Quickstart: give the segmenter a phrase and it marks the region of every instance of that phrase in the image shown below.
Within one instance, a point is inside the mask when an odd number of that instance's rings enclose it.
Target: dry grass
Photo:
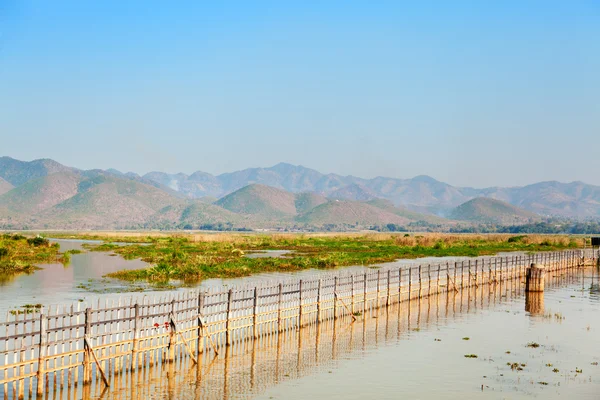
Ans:
[[[566,235],[553,235],[531,234],[522,235],[506,234],[414,233],[385,233],[369,232],[337,233],[333,232],[311,233],[269,233],[257,232],[253,233],[243,232],[171,232],[149,231],[80,231],[78,232],[46,232],[47,237],[87,239],[94,239],[108,241],[141,242],[150,242],[157,239],[166,238],[184,238],[194,243],[221,243],[242,244],[255,243],[261,241],[266,237],[276,242],[312,238],[345,238],[376,242],[392,240],[399,246],[418,246],[430,247],[438,243],[446,245],[469,242],[503,243],[512,238],[517,238],[522,244],[543,244],[565,246],[575,243],[579,246],[583,246],[585,238]]]

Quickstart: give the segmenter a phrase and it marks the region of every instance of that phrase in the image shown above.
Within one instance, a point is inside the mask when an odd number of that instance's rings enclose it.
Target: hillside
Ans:
[[[239,228],[242,227],[252,226],[253,220],[247,217],[233,213],[220,207],[198,201],[190,201],[180,204],[170,205],[160,210],[149,219],[145,226],[152,228],[157,228],[174,225],[180,228],[193,229],[199,229],[203,226],[221,224]]]
[[[109,175],[97,175],[97,176],[83,180],[78,185],[76,194],[42,213],[38,216],[53,225],[63,224],[70,227],[79,227],[87,229],[112,228],[125,227],[144,223],[153,215],[160,210],[168,206],[183,202],[182,201],[157,188],[129,179],[124,179]]]
[[[323,204],[296,218],[297,222],[308,224],[316,226],[321,226],[329,224],[338,225],[342,224],[349,225],[367,226],[374,225],[397,224],[401,225],[410,223],[410,220],[369,204],[359,202],[336,200]]]
[[[223,224],[241,224],[245,227],[278,228],[293,226],[294,220],[339,223],[358,218],[367,225],[375,225],[386,219],[386,223],[397,221],[423,221],[436,225],[456,224],[439,216],[446,216],[470,222],[490,221],[505,224],[521,224],[541,217],[563,217],[579,219],[600,217],[600,187],[579,182],[563,183],[550,181],[519,187],[502,188],[496,187],[480,189],[455,187],[426,176],[404,179],[380,177],[369,179],[321,173],[305,167],[282,163],[268,168],[252,168],[215,176],[198,170],[190,175],[152,172],[141,177],[133,172],[123,173],[115,169],[86,171],[66,166],[49,159],[22,161],[0,156],[0,224],[6,227],[39,227],[51,225],[57,228],[79,224],[92,227],[141,226],[167,227],[184,225]],[[335,204],[326,197],[342,200],[341,204]],[[490,198],[500,202],[491,204]],[[327,218],[324,212],[332,212]]]
[[[376,194],[367,188],[359,184],[352,184],[343,187],[334,191],[330,193],[328,197],[332,199],[346,200],[359,201],[366,201],[371,200],[377,198]]]
[[[283,190],[260,184],[252,184],[234,192],[218,200],[215,204],[227,210],[244,215],[254,215],[269,219],[275,219],[296,216],[296,198],[294,194],[287,192]]]
[[[8,213],[13,214],[21,214],[32,215],[44,210],[48,209],[64,201],[77,194],[79,184],[82,179],[80,175],[72,172],[62,172],[46,176],[35,178],[7,192],[0,196],[0,211],[0,215]]]
[[[1,195],[9,191],[15,187],[7,181],[2,178],[0,178],[0,195]]]
[[[413,221],[423,221],[431,224],[435,224],[442,225],[451,223],[452,222],[444,218],[433,215],[428,214],[420,213],[400,207],[396,207],[391,201],[382,199],[375,199],[370,201],[366,202],[368,204],[394,214],[401,217],[409,219]]]
[[[300,193],[296,195],[295,204],[296,209],[298,213],[304,213],[318,206],[327,202],[328,200],[323,196],[317,193],[311,192],[306,192],[304,193]]]
[[[73,168],[67,167],[51,159],[41,159],[28,162],[18,160],[8,157],[0,157],[0,178],[1,178],[16,187],[21,185],[33,179],[44,177],[54,173],[65,172],[76,172],[77,170]]]
[[[540,216],[528,211],[524,210],[502,201],[489,198],[480,197],[471,200],[459,206],[452,211],[450,215],[452,219],[464,221],[481,222],[501,224],[521,224],[541,220]]]

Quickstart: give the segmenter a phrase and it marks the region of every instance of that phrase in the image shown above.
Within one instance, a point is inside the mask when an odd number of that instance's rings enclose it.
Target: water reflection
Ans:
[[[523,360],[531,364],[535,362],[524,353],[527,336],[536,326],[517,324],[509,327],[508,321],[521,320],[526,314],[521,313],[524,290],[520,282],[510,282],[506,284],[448,293],[369,313],[353,323],[349,317],[274,335],[228,347],[217,358],[210,353],[199,356],[199,365],[192,365],[188,359],[179,359],[173,364],[145,368],[136,373],[111,376],[111,388],[105,392],[101,382],[96,382],[82,393],[84,398],[105,399],[249,399],[257,396],[267,398],[396,398],[402,394],[415,398],[498,398],[499,393],[480,392],[478,381],[472,382],[472,376],[486,375],[488,388],[496,387],[512,399],[538,392],[531,385],[525,369],[518,378],[509,377],[510,368],[504,366],[507,360]],[[569,294],[586,280],[579,276],[560,276],[547,281],[547,294],[553,307],[569,298]],[[589,375],[571,377],[557,390],[559,394],[585,381],[583,394],[599,389],[597,379]],[[516,332],[517,341],[511,344],[512,354],[505,355],[507,348],[499,331],[513,332],[524,327],[525,331]],[[463,356],[467,351],[478,352],[480,360],[466,360]],[[550,334],[556,325],[545,324],[546,334]],[[568,306],[569,311],[582,305],[578,303]],[[540,297],[532,308],[539,311]],[[596,342],[580,342],[585,348]],[[589,364],[594,358],[576,361]],[[490,329],[496,332],[494,337],[488,337]],[[592,303],[596,312],[599,306],[598,301]],[[80,398],[74,392],[70,398]],[[459,339],[469,333],[472,337]]]

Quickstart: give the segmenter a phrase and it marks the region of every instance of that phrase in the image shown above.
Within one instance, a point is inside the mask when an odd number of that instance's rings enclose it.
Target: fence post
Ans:
[[[283,288],[283,284],[279,282],[278,299],[278,309],[277,320],[278,332],[282,332],[281,325],[282,321],[281,318],[282,304]]]
[[[364,280],[363,284],[364,288],[363,292],[363,315],[366,314],[367,306],[367,274],[365,271],[364,276]]]
[[[380,279],[381,271],[379,268],[377,271],[377,283],[376,298],[377,296],[376,303],[376,308],[379,309],[380,305]]]
[[[197,342],[198,354],[202,353],[204,348],[203,338],[202,334],[203,314],[203,310],[205,298],[205,293],[200,291],[198,298],[198,312],[197,310],[198,317],[197,324],[198,322],[197,337]]]
[[[303,286],[303,282],[302,278],[299,282],[299,318],[298,323],[299,327],[302,327],[303,305],[302,302],[303,302],[302,293]]]
[[[354,289],[355,283],[354,278],[354,274],[352,274],[351,277],[351,312],[353,316],[355,312],[355,297],[354,299],[355,293],[355,287]]]
[[[408,298],[409,302],[410,302],[412,295],[412,267],[409,267],[409,285]]]
[[[387,294],[386,303],[386,307],[389,307],[390,303],[390,296],[391,292],[390,288],[391,280],[391,272],[388,268],[387,275]]]
[[[441,265],[438,264],[437,279],[437,288],[436,292],[439,294],[441,292],[440,287],[440,279]],[[448,268],[448,262],[447,264],[447,270]]]
[[[321,291],[322,281],[320,278],[318,281],[317,300],[316,304],[317,306],[317,315],[316,322],[319,323],[321,319]]]
[[[226,346],[230,346],[231,344],[230,322],[231,310],[232,299],[232,295],[233,289],[229,289],[228,294],[227,310],[226,315]]]
[[[402,269],[400,268],[398,268],[398,296],[397,303],[400,304],[401,302],[401,282],[402,284],[401,279]]]
[[[257,287],[255,286],[254,290],[253,301],[253,337],[255,340],[259,337],[258,336],[257,317],[258,297]]]
[[[139,338],[140,321],[139,310],[139,304],[136,303],[134,306],[134,320],[133,341],[132,348],[131,369],[132,371],[136,369],[138,364]]]
[[[83,368],[83,380],[84,384],[91,382],[91,357],[90,353],[91,349],[89,347],[87,340],[84,340]],[[84,337],[84,338],[88,338],[91,333],[91,308],[87,307],[85,311]]]
[[[419,275],[419,294],[418,298],[420,299],[422,295],[422,268],[420,264],[418,269]]]
[[[38,360],[37,383],[37,390],[36,388],[37,397],[41,397],[43,394],[44,380],[46,359],[45,358],[47,345],[46,344],[47,342],[45,317],[42,312],[40,315],[40,332],[39,355]]]
[[[338,297],[337,292],[338,280],[338,276],[334,277],[334,299],[333,297],[334,303],[333,316],[334,320],[337,319],[337,303]]]
[[[169,340],[167,360],[165,360],[169,363],[173,363],[175,356],[175,350],[177,338],[176,337],[176,327],[174,319],[175,319],[175,299],[172,299],[171,304],[171,308],[169,326],[170,327],[169,332]]]

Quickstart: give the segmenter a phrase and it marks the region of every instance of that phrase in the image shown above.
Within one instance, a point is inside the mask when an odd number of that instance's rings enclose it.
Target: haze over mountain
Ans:
[[[387,224],[404,225],[415,223],[446,225],[455,223],[443,217],[461,221],[519,224],[538,220],[546,215],[579,218],[600,217],[600,187],[579,183],[543,182],[523,187],[478,189],[454,187],[426,176],[404,179],[378,177],[373,179],[326,174],[304,167],[281,163],[269,168],[253,168],[215,176],[198,171],[191,175],[154,172],[141,176],[134,173],[122,173],[114,169],[85,171],[62,165],[49,159],[26,162],[0,156],[0,226],[13,227],[88,229],[202,227],[215,225],[242,228],[264,228],[283,227],[300,229],[336,225],[356,228]]]

